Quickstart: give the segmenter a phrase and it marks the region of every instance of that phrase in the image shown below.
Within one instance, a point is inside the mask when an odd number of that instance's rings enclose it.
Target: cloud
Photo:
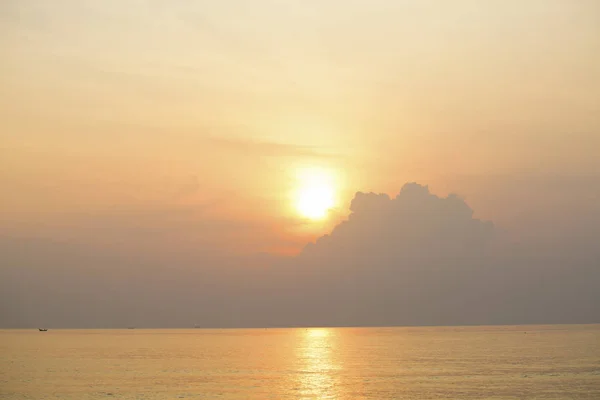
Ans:
[[[400,193],[395,199],[390,199],[386,194],[357,193],[350,206],[351,214],[348,220],[335,228],[331,234],[320,239],[315,246],[309,246],[305,249],[304,256],[310,256],[313,252],[328,257],[346,257],[348,253],[340,250],[351,248],[354,255],[372,258],[409,255],[417,252],[423,256],[436,254],[442,257],[448,252],[468,254],[481,251],[486,243],[493,238],[493,225],[489,222],[484,222],[472,218],[473,212],[456,194],[443,199],[430,194],[427,187],[412,183],[404,186]]]
[[[325,152],[316,147],[282,143],[265,141],[259,141],[247,139],[227,137],[220,137],[214,136],[207,139],[210,143],[226,149],[259,156],[288,157],[294,157],[333,158],[340,157],[339,154]]]
[[[183,327],[198,324],[209,327],[292,326],[513,324],[526,323],[597,323],[600,310],[600,252],[583,230],[583,236],[563,236],[560,242],[516,242],[491,223],[473,217],[473,210],[458,195],[436,196],[425,186],[409,182],[394,199],[385,194],[357,193],[350,205],[351,214],[329,234],[306,246],[300,255],[290,258],[263,255],[244,256],[206,251],[208,247],[199,246],[196,252],[164,252],[159,256],[148,256],[154,249],[114,252],[76,246],[72,243],[56,243],[0,237],[0,326],[26,326],[122,327],[129,325],[163,327]]]
[[[306,247],[296,262],[296,268],[305,281],[296,287],[309,287],[321,294],[295,304],[298,309],[309,308],[313,324],[356,325],[419,325],[524,323],[597,322],[600,298],[600,252],[592,247],[573,246],[570,238],[564,238],[560,248],[546,244],[511,243],[492,223],[474,219],[472,209],[455,194],[441,198],[430,193],[426,186],[411,183],[405,185],[393,200],[386,195],[357,193],[351,205],[352,214],[332,232]],[[300,288],[296,293],[298,299],[303,297]]]

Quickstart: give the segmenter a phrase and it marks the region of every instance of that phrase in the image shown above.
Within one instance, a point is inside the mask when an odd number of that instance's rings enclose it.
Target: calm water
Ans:
[[[0,331],[0,398],[5,399],[177,399],[359,399],[600,399],[600,325],[581,326],[535,326],[501,327],[288,329],[224,330],[99,330]]]

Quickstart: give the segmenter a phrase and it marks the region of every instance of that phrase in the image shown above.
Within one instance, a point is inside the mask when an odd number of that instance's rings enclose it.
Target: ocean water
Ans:
[[[600,399],[600,325],[557,325],[547,326],[389,328],[330,328],[219,330],[50,330],[44,333],[33,330],[0,330],[0,399],[361,399]]]

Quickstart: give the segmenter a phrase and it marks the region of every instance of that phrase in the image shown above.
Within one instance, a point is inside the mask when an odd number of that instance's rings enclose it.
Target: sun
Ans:
[[[326,216],[328,211],[334,205],[333,196],[333,192],[332,188],[325,186],[318,186],[310,187],[311,186],[300,189],[297,201],[297,210],[304,216],[311,219],[320,219]]]
[[[322,219],[327,216],[328,212],[335,204],[335,190],[331,174],[319,169],[301,170],[298,175],[299,181],[299,186],[296,192],[295,198],[297,211],[304,217],[315,220]]]

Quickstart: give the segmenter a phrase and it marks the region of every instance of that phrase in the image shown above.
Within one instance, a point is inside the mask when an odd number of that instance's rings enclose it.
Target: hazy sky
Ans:
[[[207,256],[220,272],[229,265],[262,263],[255,254],[294,254],[347,218],[355,192],[387,193],[393,198],[406,182],[419,182],[441,198],[455,192],[475,210],[475,218],[492,221],[505,239],[532,249],[548,249],[558,243],[570,248],[574,237],[586,250],[600,221],[600,2],[593,0],[481,0],[433,1],[421,0],[157,1],[7,0],[0,3],[0,245],[14,252],[0,257],[0,268],[22,295],[42,284],[33,272],[26,280],[13,268],[65,268],[67,274],[85,266],[76,254],[84,253],[102,266],[114,257],[141,266],[146,259],[179,261],[185,265]],[[320,170],[330,180],[334,206],[325,219],[308,220],[295,209],[302,170]],[[355,230],[357,241],[369,234]],[[232,272],[231,281],[243,280]]]

